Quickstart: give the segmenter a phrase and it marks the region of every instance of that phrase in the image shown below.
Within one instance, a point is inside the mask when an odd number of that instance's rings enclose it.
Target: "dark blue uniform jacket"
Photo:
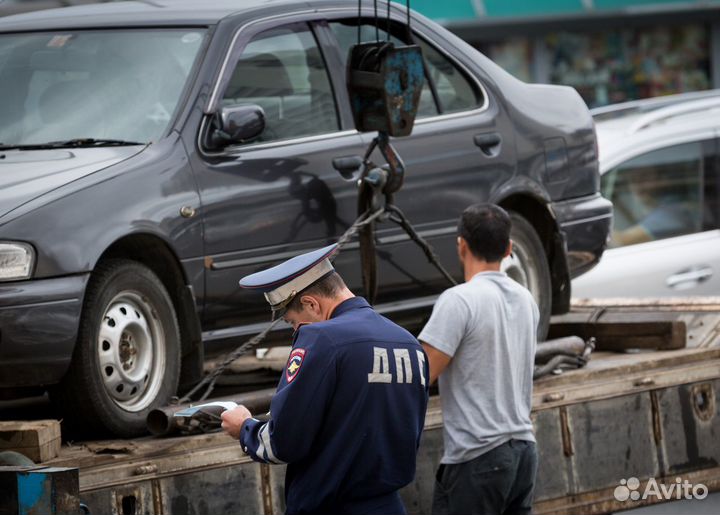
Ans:
[[[356,297],[345,301],[336,308],[330,320],[301,326],[294,336],[293,349],[271,405],[271,418],[267,423],[251,418],[243,425],[240,440],[244,450],[256,461],[274,464],[287,463],[286,494],[287,514],[330,513],[335,515],[381,513],[385,515],[404,511],[397,490],[411,482],[415,473],[416,456],[428,401],[428,361],[417,340],[409,333],[375,312],[363,298]]]

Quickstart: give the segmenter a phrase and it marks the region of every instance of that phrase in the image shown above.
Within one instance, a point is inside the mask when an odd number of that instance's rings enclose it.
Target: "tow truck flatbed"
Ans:
[[[533,416],[540,455],[535,511],[539,514],[610,513],[657,501],[617,501],[612,494],[622,478],[637,477],[643,482],[650,478],[671,483],[677,476],[696,484],[702,483],[712,492],[720,488],[720,299],[657,301],[591,301],[576,303],[570,313],[553,321],[557,325],[585,320],[587,324],[633,322],[647,324],[680,321],[686,329],[686,347],[674,350],[625,352],[595,351],[587,367],[536,380],[533,397]],[[60,456],[45,465],[80,468],[80,497],[94,514],[200,515],[214,513],[253,514],[283,513],[283,467],[256,464],[243,454],[237,442],[222,433],[188,436],[102,441],[64,445]],[[427,414],[425,429],[419,453],[416,480],[401,492],[409,514],[430,514],[434,477],[442,449],[442,414],[439,397],[432,396]]]

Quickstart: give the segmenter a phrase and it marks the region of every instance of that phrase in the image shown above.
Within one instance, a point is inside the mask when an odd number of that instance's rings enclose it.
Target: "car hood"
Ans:
[[[36,198],[64,185],[127,159],[141,152],[146,146],[124,146],[118,147],[84,148],[40,150],[22,150],[0,151],[0,217]]]

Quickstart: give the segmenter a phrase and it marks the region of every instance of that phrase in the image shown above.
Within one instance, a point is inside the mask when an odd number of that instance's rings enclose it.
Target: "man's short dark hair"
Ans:
[[[502,260],[504,256],[510,241],[511,220],[507,212],[502,208],[496,205],[487,203],[478,203],[470,206],[463,211],[458,224],[458,233],[467,243],[474,256],[487,262],[497,262]]]
[[[332,298],[338,295],[346,286],[342,278],[337,272],[333,271],[297,294],[287,306],[288,311],[301,311],[300,298],[304,295],[320,296],[327,298]]]

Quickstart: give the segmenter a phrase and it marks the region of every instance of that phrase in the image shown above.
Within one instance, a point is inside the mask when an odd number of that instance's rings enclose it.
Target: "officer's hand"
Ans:
[[[249,410],[244,405],[239,405],[237,408],[225,411],[221,414],[222,422],[221,426],[223,430],[233,438],[238,439],[240,435],[242,426],[245,421],[252,416]]]

